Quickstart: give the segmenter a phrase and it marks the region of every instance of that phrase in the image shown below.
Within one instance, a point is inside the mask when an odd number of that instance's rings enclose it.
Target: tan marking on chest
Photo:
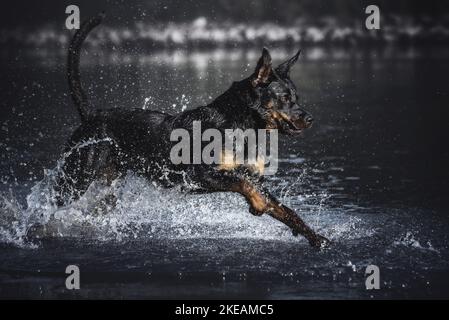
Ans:
[[[218,168],[220,170],[230,171],[234,169],[238,166],[236,162],[235,163],[234,153],[230,151],[224,150],[220,155],[220,162]]]
[[[265,161],[264,157],[259,156],[258,158],[257,156],[257,160],[255,163],[248,166],[251,171],[260,175],[263,175],[265,168]]]
[[[228,151],[224,150],[220,155],[220,163],[218,167],[219,170],[231,171],[238,167],[243,166],[247,167],[250,170],[254,173],[261,175],[264,173],[265,167],[265,158],[261,156],[257,156],[257,161],[254,162],[256,163],[251,163],[246,165],[238,163],[235,160],[233,152]]]

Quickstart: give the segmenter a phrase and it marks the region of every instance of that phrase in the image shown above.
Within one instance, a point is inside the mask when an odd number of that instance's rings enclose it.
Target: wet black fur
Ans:
[[[260,177],[255,176],[242,166],[226,173],[210,165],[173,165],[170,159],[170,151],[175,142],[170,142],[170,135],[173,129],[182,128],[192,132],[192,121],[201,121],[201,127],[203,131],[208,128],[216,128],[220,130],[240,128],[264,129],[267,125],[267,112],[263,102],[276,94],[276,90],[284,90],[283,94],[290,94],[290,100],[296,101],[296,89],[288,76],[289,69],[296,60],[297,56],[280,66],[270,75],[270,79],[260,80],[256,72],[245,79],[233,83],[229,89],[208,105],[174,115],[160,112],[140,109],[114,109],[96,110],[90,106],[81,85],[79,73],[79,57],[81,45],[89,32],[102,21],[103,16],[99,15],[83,24],[74,37],[69,48],[68,71],[70,93],[79,111],[82,121],[81,126],[74,132],[67,145],[63,167],[56,187],[58,205],[63,205],[81,196],[93,181],[103,181],[107,184],[130,171],[143,176],[166,187],[177,185],[184,182],[187,176],[188,181],[197,185],[198,189],[206,192],[223,191],[233,191],[236,183],[245,179],[256,185],[259,190],[269,198],[274,199],[262,186]],[[283,220],[296,233],[302,233],[312,242],[317,242],[319,236],[311,231],[293,227]],[[272,78],[277,78],[281,84],[281,89],[270,89],[269,84],[277,79]],[[265,48],[258,67],[269,55]],[[305,117],[306,113],[301,110],[299,116]]]

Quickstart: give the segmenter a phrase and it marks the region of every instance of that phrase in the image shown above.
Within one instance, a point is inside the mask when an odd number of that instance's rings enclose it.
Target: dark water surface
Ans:
[[[292,76],[298,85],[303,106],[314,115],[316,124],[300,138],[281,138],[280,171],[270,181],[273,192],[294,209],[311,225],[333,241],[331,248],[321,252],[311,249],[303,239],[293,237],[287,228],[268,217],[255,217],[249,214],[244,199],[232,194],[185,195],[175,190],[162,190],[131,174],[112,188],[122,201],[106,213],[98,213],[98,202],[105,190],[93,184],[84,198],[67,207],[57,209],[50,206],[48,186],[66,140],[79,123],[66,86],[64,56],[43,51],[1,54],[2,88],[0,132],[0,297],[59,298],[83,297],[92,298],[223,298],[449,298],[448,197],[448,97],[449,50],[440,47],[431,49],[391,48],[368,50],[307,48]],[[88,52],[82,58],[82,75],[94,105],[104,108],[127,108],[142,107],[173,112],[205,104],[225,90],[233,80],[240,79],[252,72],[259,50],[214,50],[195,52],[174,51],[143,54],[112,52]],[[68,292],[65,288],[65,267],[70,264],[80,265],[82,291]],[[365,267],[371,264],[379,266],[381,273],[381,290],[365,290]],[[276,63],[287,57],[289,51],[278,49],[271,52]],[[31,243],[24,240],[27,232],[31,235]]]

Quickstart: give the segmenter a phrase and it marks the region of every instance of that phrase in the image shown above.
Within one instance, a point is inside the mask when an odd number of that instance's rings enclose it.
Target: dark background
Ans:
[[[89,15],[105,10],[112,16],[116,16],[119,22],[126,24],[144,12],[149,21],[189,21],[199,16],[203,16],[218,21],[271,21],[281,24],[288,24],[300,17],[315,19],[325,16],[332,16],[339,20],[349,20],[364,15],[364,8],[370,4],[378,5],[383,13],[404,15],[417,19],[427,16],[431,20],[440,19],[449,13],[448,1],[440,0],[429,0],[425,1],[413,0],[398,0],[394,1],[382,0],[374,1],[366,0],[338,0],[334,1],[318,0],[300,0],[296,1],[284,0],[271,1],[267,0],[227,0],[209,1],[205,0],[167,1],[145,1],[105,0],[91,1],[87,0],[69,1],[63,0],[31,1],[18,0],[2,2],[1,19],[1,25],[10,27],[21,26],[34,26],[51,22],[59,21],[63,22],[65,18],[61,13],[65,11],[66,6],[73,4],[86,9]]]

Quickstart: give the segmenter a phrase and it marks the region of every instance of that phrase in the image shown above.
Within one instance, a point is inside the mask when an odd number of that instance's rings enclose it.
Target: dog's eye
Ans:
[[[286,103],[290,102],[290,97],[286,95],[280,97],[281,102]]]

